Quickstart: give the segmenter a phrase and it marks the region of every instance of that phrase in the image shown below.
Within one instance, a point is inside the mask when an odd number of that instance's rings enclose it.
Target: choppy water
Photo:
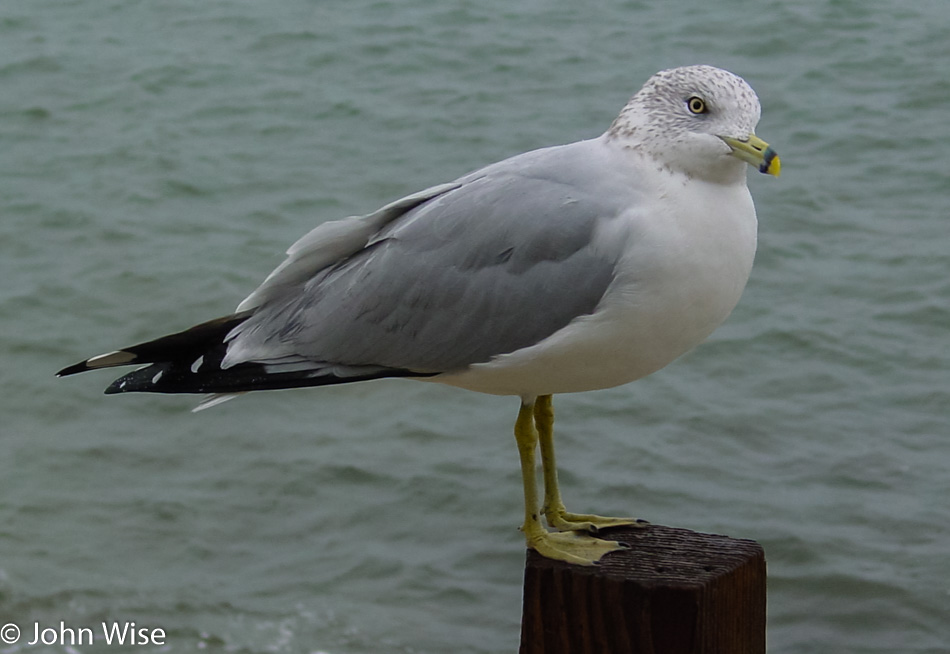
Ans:
[[[393,382],[257,395],[193,416],[190,397],[100,396],[108,374],[56,381],[52,372],[74,360],[227,313],[278,262],[285,247],[317,222],[369,211],[392,199],[526,149],[594,136],[604,130],[630,94],[656,69],[708,62],[744,75],[761,95],[765,111],[758,131],[783,155],[783,177],[750,180],[760,213],[760,251],[748,290],[731,320],[701,348],[653,377],[624,388],[557,399],[563,484],[570,506],[759,540],[769,559],[769,644],[775,653],[950,652],[950,246],[947,107],[950,100],[950,5],[942,1],[864,0],[740,3],[401,2],[145,2],[33,0],[0,4],[0,348],[3,354],[0,439],[0,624],[80,627],[118,619],[166,630],[166,651],[495,653],[517,649],[523,559],[520,483],[511,429],[517,402],[424,384]],[[2,651],[65,651],[20,643]],[[68,651],[116,651],[98,641]]]

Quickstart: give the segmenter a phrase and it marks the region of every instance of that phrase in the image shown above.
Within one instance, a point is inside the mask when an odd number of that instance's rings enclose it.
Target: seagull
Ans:
[[[488,394],[517,396],[521,403],[514,429],[524,485],[525,515],[522,529],[528,547],[549,558],[589,566],[625,545],[596,535],[614,526],[643,526],[646,521],[567,512],[560,494],[554,448],[552,395],[616,387],[654,373],[704,340],[733,310],[749,277],[756,248],[757,217],[746,181],[747,164],[778,177],[781,162],[769,145],[754,134],[762,110],[755,92],[742,78],[718,68],[700,65],[665,70],[653,75],[628,102],[606,132],[595,138],[523,153],[398,200],[370,214],[320,224],[291,246],[284,261],[231,314],[158,339],[96,356],[59,371],[58,377],[111,366],[140,365],[108,386],[105,392],[207,393],[200,409],[250,391],[316,386],[397,377],[436,382]],[[539,450],[544,494],[539,499],[536,459]]]

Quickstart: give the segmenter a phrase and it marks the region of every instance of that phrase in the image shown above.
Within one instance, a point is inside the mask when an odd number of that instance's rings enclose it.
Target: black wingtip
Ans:
[[[183,370],[171,362],[161,362],[142,367],[127,373],[113,381],[105,390],[104,394],[108,395],[131,392],[152,392],[167,393],[190,392],[204,392],[187,387],[182,387],[183,380],[188,380],[197,376],[188,370]]]
[[[205,322],[183,331],[129,347],[99,355],[62,369],[55,376],[62,377],[102,368],[168,361],[192,361],[221,343],[229,331],[249,317],[252,312],[242,312]]]
[[[127,373],[110,384],[104,392],[108,395],[133,392],[169,393],[230,394],[261,390],[272,390],[329,385],[395,377],[426,377],[436,373],[419,373],[401,369],[373,368],[347,376],[341,376],[316,369],[312,371],[270,372],[264,364],[248,362],[226,369],[209,366],[204,370],[192,371],[190,366],[178,365],[172,362],[163,362],[142,367]]]
[[[56,373],[55,376],[59,378],[72,375],[83,372],[89,369],[85,361],[65,367]]]
[[[118,350],[93,357],[84,361],[66,367],[56,373],[57,378],[80,373],[90,370],[134,364],[139,361],[138,356],[133,352],[125,350]]]

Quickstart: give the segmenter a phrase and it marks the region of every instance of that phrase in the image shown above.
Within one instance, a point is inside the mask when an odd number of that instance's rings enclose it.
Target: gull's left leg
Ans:
[[[584,531],[595,533],[605,528],[623,526],[645,526],[648,522],[631,518],[616,518],[587,514],[576,514],[567,512],[560,494],[558,481],[553,439],[553,429],[554,415],[551,395],[537,397],[534,407],[534,420],[538,435],[541,455],[544,485],[544,501],[542,512],[546,518],[548,525],[560,531]]]

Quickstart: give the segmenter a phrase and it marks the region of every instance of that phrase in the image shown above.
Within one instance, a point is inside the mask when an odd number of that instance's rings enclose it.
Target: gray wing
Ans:
[[[379,366],[423,372],[447,372],[537,343],[578,317],[593,312],[611,282],[622,247],[603,236],[603,227],[623,212],[632,192],[606,191],[604,171],[572,164],[575,144],[521,155],[446,185],[384,224],[361,248],[332,265],[321,269],[293,290],[265,300],[251,317],[232,332],[225,367],[248,361],[279,362],[293,366]]]

